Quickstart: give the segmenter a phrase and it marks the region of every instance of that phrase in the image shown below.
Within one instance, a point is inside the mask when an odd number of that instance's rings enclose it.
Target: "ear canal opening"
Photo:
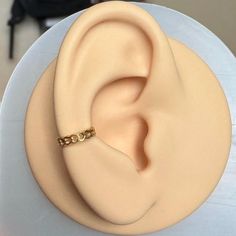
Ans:
[[[148,126],[145,120],[138,115],[136,108],[136,103],[146,83],[146,78],[142,77],[129,77],[116,80],[102,87],[97,93],[92,105],[92,122],[96,129],[96,135],[106,144],[122,152],[128,156],[134,164],[138,172],[147,168],[149,162],[144,150],[144,141],[148,132]]]

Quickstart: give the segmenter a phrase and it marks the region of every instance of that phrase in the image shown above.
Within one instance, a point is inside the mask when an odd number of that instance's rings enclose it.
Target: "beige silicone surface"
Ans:
[[[69,216],[80,223],[100,231],[121,234],[137,234],[159,230],[172,224],[187,216],[202,203],[214,188],[222,174],[228,157],[231,131],[230,117],[225,97],[215,77],[204,62],[185,46],[165,36],[154,19],[143,10],[131,4],[119,2],[110,2],[97,5],[83,13],[73,25],[66,36],[57,59],[50,65],[42,76],[34,91],[28,108],[25,126],[25,136],[28,159],[34,176],[49,199],[60,209]],[[90,127],[95,126],[97,136],[84,142],[61,149],[56,142],[56,137],[71,134]]]

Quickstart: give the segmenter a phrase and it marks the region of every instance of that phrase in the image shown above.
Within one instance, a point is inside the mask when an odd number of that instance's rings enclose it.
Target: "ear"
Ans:
[[[128,224],[136,221],[146,214],[156,201],[158,197],[158,183],[152,181],[156,176],[155,171],[156,167],[155,157],[150,139],[150,133],[156,132],[157,112],[174,109],[181,98],[182,90],[181,83],[167,38],[152,17],[144,11],[132,4],[121,2],[99,4],[87,10],[74,23],[64,39],[57,61],[54,88],[55,115],[59,134],[65,136],[94,126],[98,135],[85,142],[73,145],[63,149],[64,159],[74,184],[89,206],[100,216],[106,220],[116,224]]]

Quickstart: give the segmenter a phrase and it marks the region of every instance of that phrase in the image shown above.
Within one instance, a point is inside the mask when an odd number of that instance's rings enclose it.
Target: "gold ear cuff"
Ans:
[[[87,129],[76,134],[68,135],[70,136],[61,137],[57,138],[57,140],[60,146],[63,147],[67,146],[71,144],[74,144],[78,142],[82,142],[86,140],[84,139],[88,139],[96,135],[96,133],[94,127],[90,127],[92,128]]]

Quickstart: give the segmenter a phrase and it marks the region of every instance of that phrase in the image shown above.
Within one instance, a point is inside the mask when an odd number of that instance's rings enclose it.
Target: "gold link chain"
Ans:
[[[68,135],[70,136],[61,137],[57,138],[57,140],[60,146],[63,147],[68,146],[72,144],[74,144],[78,142],[82,142],[96,135],[96,133],[94,127],[92,127],[76,134]]]

